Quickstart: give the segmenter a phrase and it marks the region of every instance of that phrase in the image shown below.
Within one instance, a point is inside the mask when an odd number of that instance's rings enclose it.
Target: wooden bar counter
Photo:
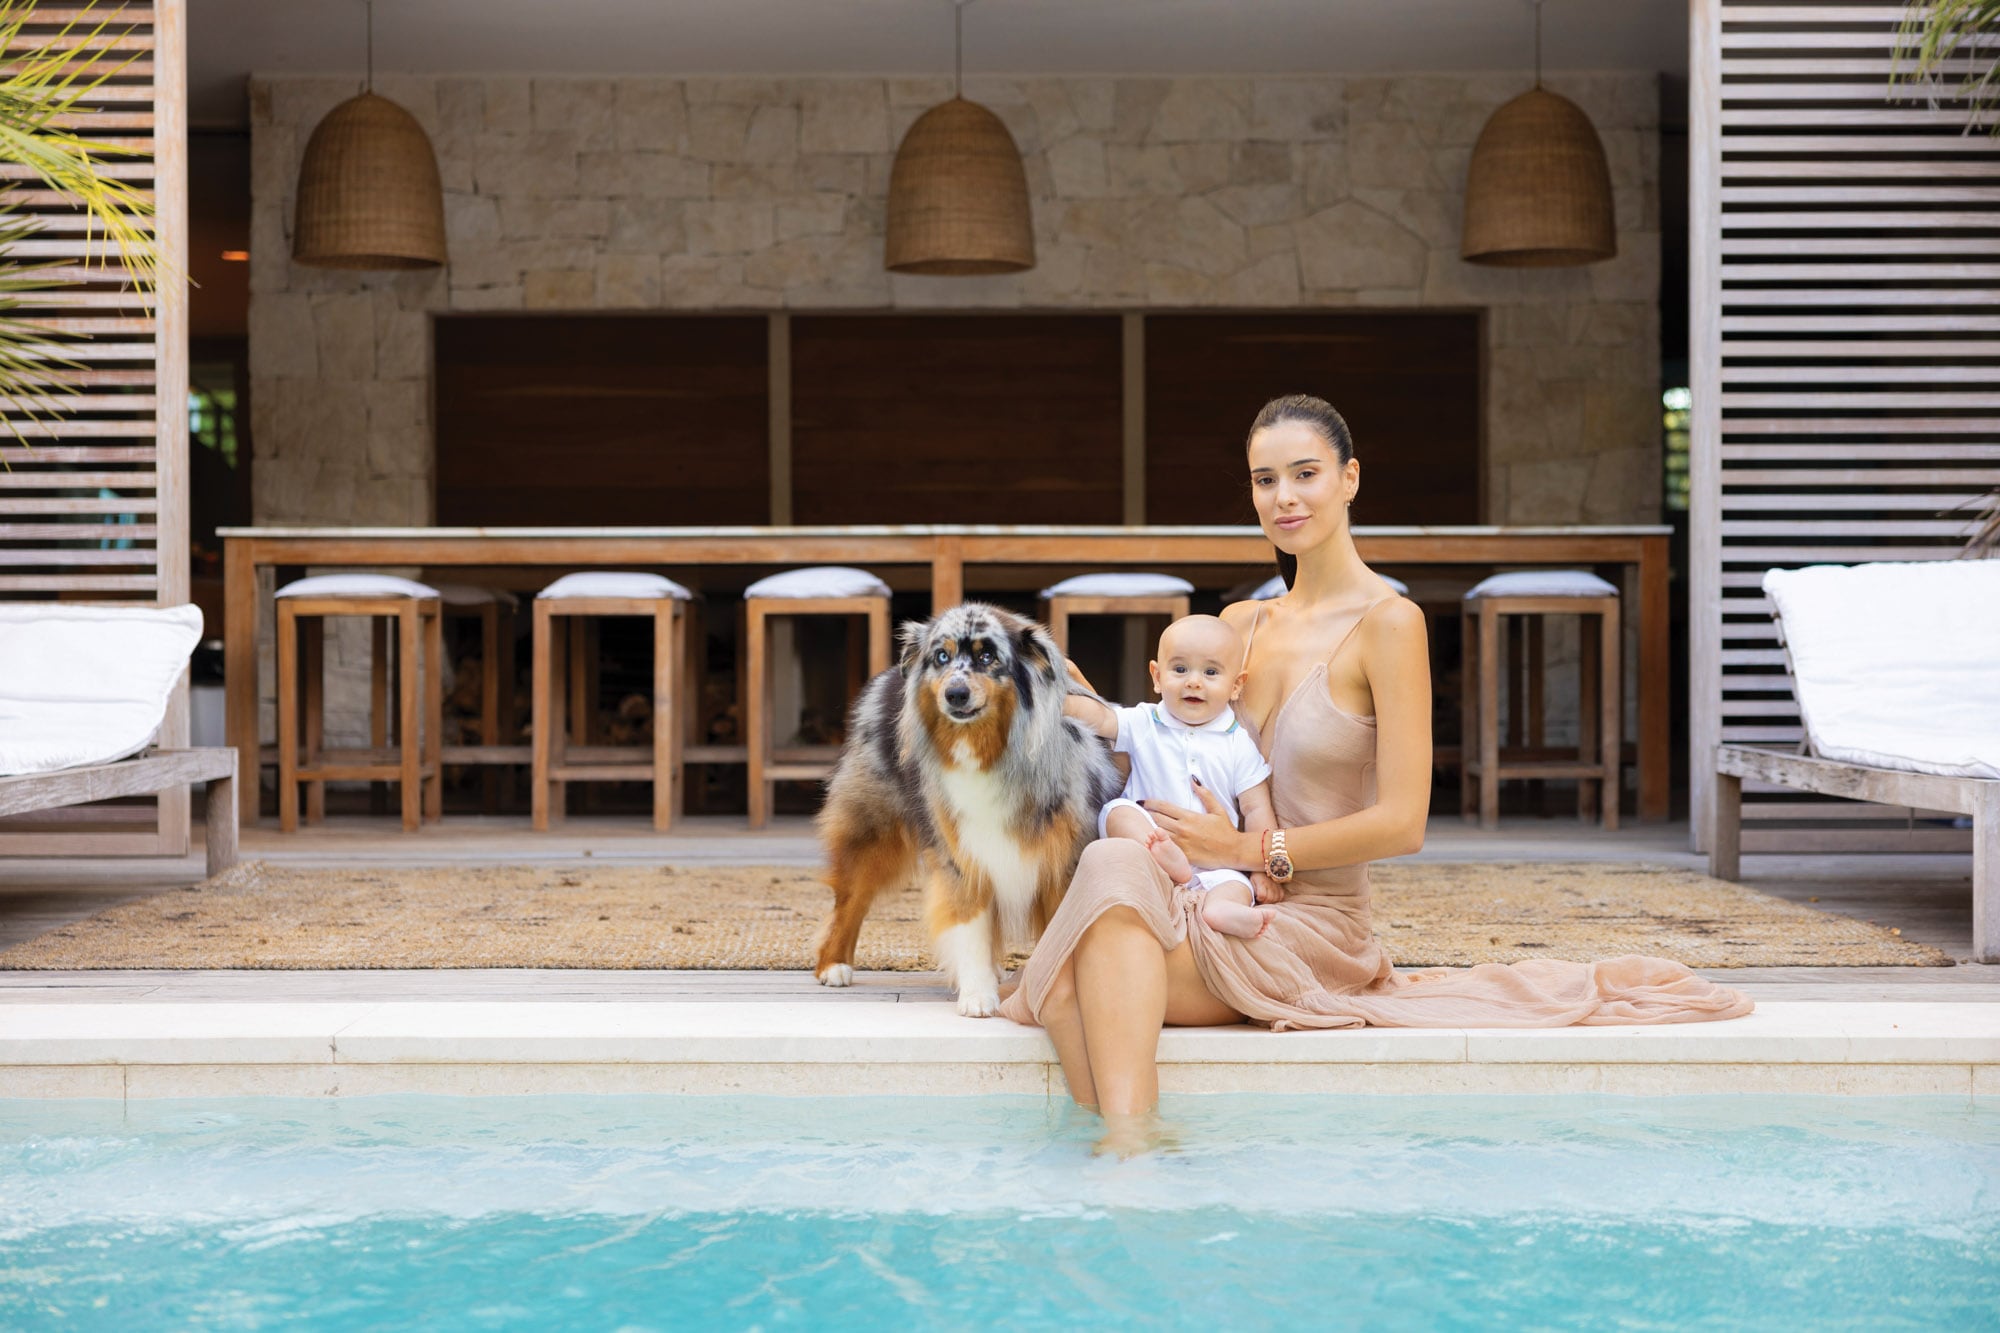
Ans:
[[[1079,527],[971,525],[649,528],[230,528],[220,531],[225,544],[227,740],[239,752],[242,819],[256,819],[259,763],[257,645],[263,607],[257,594],[259,569],[281,567],[542,566],[563,569],[832,564],[928,567],[934,606],[952,605],[963,598],[968,565],[1044,565],[1067,570],[1199,566],[1269,568],[1273,554],[1268,540],[1254,527]],[[1642,819],[1666,819],[1668,812],[1670,634],[1668,595],[1668,526],[1629,525],[1524,527],[1355,527],[1358,550],[1370,564],[1598,567],[1623,576],[1625,615],[1638,623],[1638,813]]]

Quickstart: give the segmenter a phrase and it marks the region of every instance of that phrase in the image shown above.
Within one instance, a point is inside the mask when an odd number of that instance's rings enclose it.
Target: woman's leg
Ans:
[[[1098,1098],[1090,1067],[1074,979],[1074,960],[1065,963],[1052,983],[1043,1001],[1039,1020],[1055,1046],[1070,1095],[1078,1105],[1091,1110],[1097,1109]]]
[[[1240,1021],[1242,1016],[1207,991],[1186,942],[1169,952],[1163,952],[1157,939],[1132,908],[1116,907],[1104,912],[1085,932],[1070,963],[1089,1072],[1105,1116],[1138,1114],[1158,1104],[1157,1049],[1162,1025],[1216,1025]]]

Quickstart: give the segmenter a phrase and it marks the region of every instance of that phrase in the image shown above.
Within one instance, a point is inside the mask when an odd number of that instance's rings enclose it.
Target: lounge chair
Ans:
[[[2000,962],[2000,560],[1886,563],[1769,571],[1763,581],[1784,646],[1806,735],[1802,753],[1729,743],[1716,747],[1711,874],[1733,880],[1740,874],[1742,781],[1748,778],[1808,792],[1969,815],[1974,837],[1972,954],[1980,962]]]
[[[192,606],[161,608],[45,603],[0,603],[0,816],[33,812],[123,796],[148,795],[200,782],[207,784],[206,851],[208,872],[213,874],[235,863],[237,851],[236,752],[228,748],[152,749],[168,704],[203,627],[200,611]]]

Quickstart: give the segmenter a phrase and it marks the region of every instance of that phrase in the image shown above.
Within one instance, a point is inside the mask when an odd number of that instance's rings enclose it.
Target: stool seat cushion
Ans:
[[[1282,596],[1287,590],[1282,576],[1274,575],[1255,590],[1251,595],[1250,600],[1270,600]],[[1391,576],[1377,574],[1398,596],[1407,596],[1409,591],[1407,584]]]
[[[0,776],[43,773],[116,761],[146,748],[161,726],[169,699],[201,634],[204,619],[195,605],[158,608],[39,603],[0,604]]]
[[[315,598],[338,597],[373,598],[390,597],[433,598],[439,596],[435,588],[409,579],[387,575],[367,573],[339,573],[311,576],[296,580],[277,590],[275,595],[280,598],[294,597]]]
[[[602,598],[691,600],[693,595],[687,588],[661,575],[639,572],[599,571],[580,571],[563,576],[540,591],[536,600]]]
[[[885,582],[865,569],[837,566],[816,566],[781,572],[757,581],[745,589],[744,598],[816,599],[821,598],[888,597],[892,591]]]
[[[1193,585],[1187,581],[1173,576],[1146,572],[1108,572],[1082,575],[1066,579],[1042,590],[1041,596],[1137,597],[1186,596],[1194,591]]]
[[[437,592],[442,602],[449,607],[477,607],[494,604],[510,608],[518,606],[518,598],[510,591],[476,585],[453,583],[442,583],[437,585]]]
[[[1495,574],[1481,581],[1465,594],[1466,600],[1488,597],[1567,597],[1590,598],[1615,597],[1619,594],[1615,585],[1587,571],[1571,570],[1532,570]]]

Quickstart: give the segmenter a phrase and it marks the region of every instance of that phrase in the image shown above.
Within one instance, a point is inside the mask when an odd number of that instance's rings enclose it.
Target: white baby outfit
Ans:
[[[1108,812],[1121,805],[1139,806],[1141,800],[1157,800],[1195,811],[1207,809],[1190,782],[1190,774],[1223,801],[1233,825],[1243,827],[1237,797],[1271,776],[1271,768],[1231,707],[1201,726],[1191,726],[1157,703],[1115,709],[1119,729],[1112,750],[1129,755],[1132,767],[1124,791],[1099,812],[1099,835],[1104,836]],[[1224,882],[1250,882],[1236,869],[1197,868],[1197,887],[1208,890]]]

